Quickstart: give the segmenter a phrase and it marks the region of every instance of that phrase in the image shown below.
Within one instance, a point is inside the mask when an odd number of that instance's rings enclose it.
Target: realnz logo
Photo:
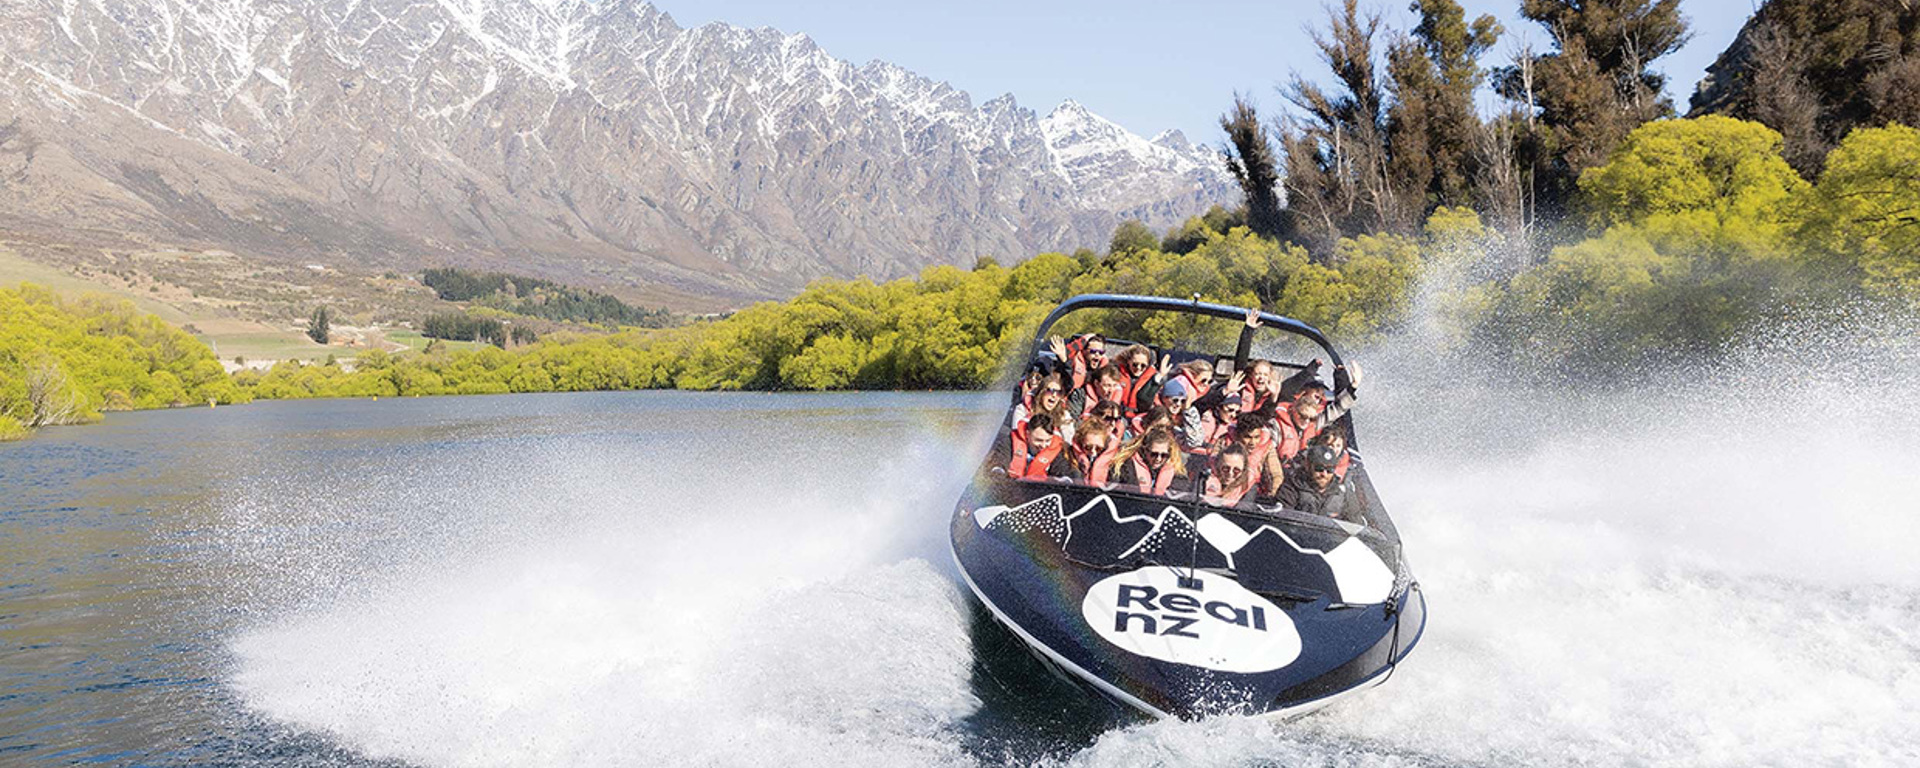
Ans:
[[[1298,658],[1302,642],[1290,618],[1274,604],[1225,576],[1199,573],[1197,590],[1181,584],[1181,573],[1165,566],[1151,566],[1102,580],[1092,586],[1083,602],[1083,617],[1102,638],[1130,652],[1160,660],[1237,673],[1265,672],[1283,667]]]

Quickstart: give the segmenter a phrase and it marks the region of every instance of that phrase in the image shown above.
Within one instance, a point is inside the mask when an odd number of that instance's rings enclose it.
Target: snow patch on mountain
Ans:
[[[46,170],[45,177],[81,173],[161,210],[180,231],[306,248],[377,252],[429,241],[453,253],[517,254],[535,267],[564,263],[599,280],[674,284],[684,290],[778,294],[820,276],[898,277],[935,263],[965,264],[984,253],[1008,258],[1102,242],[1122,216],[1165,227],[1234,196],[1217,153],[1170,131],[1145,140],[1070,100],[1042,118],[1008,94],[981,103],[949,84],[880,60],[857,66],[832,56],[807,35],[713,23],[686,30],[647,2],[610,0],[46,0],[0,15],[0,69],[33,73],[44,87],[0,88],[0,118],[19,115],[24,136],[65,145],[81,162]],[[236,163],[206,159],[189,168],[155,168],[133,145],[148,136],[75,135],[105,104]],[[235,199],[185,205],[202,186],[251,195],[275,183],[297,220],[271,226],[229,213],[277,203]],[[118,213],[61,212],[79,225],[126,219]],[[191,174],[227,175],[248,182],[198,184]],[[407,233],[337,240],[332,231]]]

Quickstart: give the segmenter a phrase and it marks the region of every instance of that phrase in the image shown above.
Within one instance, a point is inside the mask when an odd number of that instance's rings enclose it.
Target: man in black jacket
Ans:
[[[1350,481],[1339,477],[1336,470],[1341,457],[1338,451],[1321,442],[1308,447],[1288,466],[1285,479],[1276,494],[1279,501],[1288,508],[1363,525],[1368,524],[1365,518],[1366,500]]]

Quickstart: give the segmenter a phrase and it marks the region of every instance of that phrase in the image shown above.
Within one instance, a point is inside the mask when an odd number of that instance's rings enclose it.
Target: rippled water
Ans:
[[[1427,637],[1389,684],[1320,714],[1283,725],[1243,718],[1149,724],[1118,717],[1049,678],[980,616],[950,575],[943,525],[999,398],[973,395],[733,395],[634,393],[286,403],[112,416],[104,425],[52,430],[0,453],[0,763],[364,765],[964,764],[1044,761],[1093,765],[1915,764],[1920,748],[1920,426],[1903,394],[1760,377],[1734,370],[1686,385],[1643,382],[1582,396],[1451,387],[1381,358],[1360,417],[1369,463],[1431,602]]]

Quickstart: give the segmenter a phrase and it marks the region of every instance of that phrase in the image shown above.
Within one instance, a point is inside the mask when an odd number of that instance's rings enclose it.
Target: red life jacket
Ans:
[[[1026,426],[1023,422],[1012,434],[1012,456],[1008,469],[1009,475],[1021,479],[1038,480],[1047,478],[1049,468],[1062,450],[1065,439],[1057,435],[1050,445],[1038,454],[1030,455],[1028,449]]]
[[[1081,335],[1068,340],[1064,347],[1068,358],[1065,362],[1070,366],[1072,379],[1070,389],[1080,388],[1088,383],[1089,370],[1085,359],[1086,335]]]
[[[1165,495],[1174,477],[1174,463],[1170,458],[1157,475],[1151,472],[1137,452],[1129,461],[1133,475],[1137,482],[1140,492],[1161,495]]]
[[[1273,393],[1256,390],[1252,383],[1244,384],[1241,391],[1242,401],[1242,413],[1250,413],[1259,411],[1273,400]]]
[[[1026,428],[1027,420],[1022,419],[1010,431],[1011,457],[1008,468],[1009,475],[1017,477],[1025,471],[1028,456]]]
[[[1217,477],[1209,477],[1205,491],[1207,497],[1220,500],[1223,506],[1235,506],[1253,486],[1252,481],[1242,486],[1239,490],[1226,494],[1222,494],[1222,487]]]
[[[1279,458],[1283,463],[1290,460],[1304,449],[1311,440],[1319,434],[1320,428],[1317,420],[1304,429],[1295,425],[1292,413],[1289,409],[1275,421],[1276,446]]]
[[[1147,409],[1147,404],[1139,403],[1139,394],[1146,384],[1152,381],[1157,374],[1157,369],[1150,365],[1142,373],[1139,377],[1126,380],[1122,396],[1121,404],[1130,414],[1142,412]],[[1124,379],[1127,375],[1124,371],[1121,374]]]

